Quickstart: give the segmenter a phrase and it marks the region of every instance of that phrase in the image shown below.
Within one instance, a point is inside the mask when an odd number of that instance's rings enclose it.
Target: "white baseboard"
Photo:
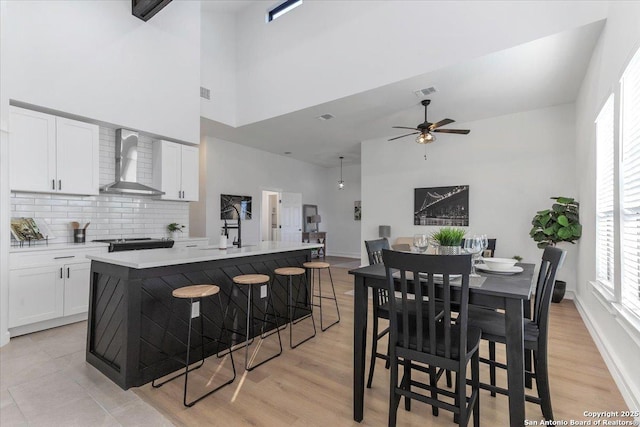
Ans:
[[[1,347],[9,343],[10,337],[10,333],[7,331],[4,332],[6,333],[1,334],[0,339],[0,347]]]
[[[327,251],[327,255],[330,256],[343,257],[360,259],[361,258],[360,253],[337,252],[334,251]]]
[[[88,316],[88,312],[78,314],[54,319],[35,323],[12,328],[9,331],[11,337],[15,337],[31,333],[65,325],[87,320]]]
[[[610,350],[615,350],[615,346],[606,345],[606,336],[591,319],[588,313],[584,308],[580,300],[579,296],[574,295],[574,301],[575,305],[599,351],[617,386],[630,410],[638,410],[640,407],[640,397],[633,392],[633,387],[625,380],[632,377],[621,370],[621,364],[617,363],[617,355]]]

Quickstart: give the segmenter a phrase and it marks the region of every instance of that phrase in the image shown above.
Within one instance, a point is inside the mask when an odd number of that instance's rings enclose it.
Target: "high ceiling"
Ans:
[[[434,122],[444,118],[453,118],[457,123],[447,127],[472,129],[469,136],[438,134],[438,141],[445,141],[450,138],[473,138],[473,125],[464,123],[507,114],[574,102],[597,40],[604,25],[604,20],[537,40],[449,67],[309,108],[236,128],[206,119],[201,119],[201,134],[237,143],[281,155],[289,151],[292,158],[327,167],[334,167],[339,163],[338,156],[345,155],[345,164],[360,163],[360,145],[362,141],[398,136],[404,133],[391,126],[415,126],[423,121],[423,108],[419,102],[425,98],[432,100],[429,110],[429,120]],[[414,91],[435,86],[436,92],[425,97],[417,97]],[[406,137],[388,144],[414,144],[414,138]],[[322,122],[316,118],[327,113],[336,117]]]

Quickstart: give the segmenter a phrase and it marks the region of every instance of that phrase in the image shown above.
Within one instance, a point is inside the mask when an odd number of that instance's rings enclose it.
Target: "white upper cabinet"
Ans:
[[[10,185],[12,190],[19,191],[91,195],[99,194],[99,126],[16,107],[11,107],[10,118]]]
[[[83,194],[99,194],[99,127],[95,125],[68,119],[56,117],[56,131],[57,139],[56,150],[58,190],[64,193]]]
[[[167,141],[154,142],[153,155],[153,186],[158,189],[166,193],[159,197],[164,200],[193,201],[198,201],[199,181],[199,148],[175,143]]]

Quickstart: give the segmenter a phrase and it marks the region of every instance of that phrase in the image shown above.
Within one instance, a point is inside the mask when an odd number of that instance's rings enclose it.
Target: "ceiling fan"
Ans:
[[[411,133],[389,139],[388,141],[391,141],[408,136],[419,134],[416,140],[417,143],[422,144],[426,144],[435,141],[435,136],[430,132],[436,132],[458,134],[469,134],[470,130],[452,129],[438,129],[442,126],[455,122],[454,120],[447,118],[435,123],[428,122],[427,117],[427,107],[431,101],[427,99],[421,102],[425,109],[425,117],[424,122],[416,126],[415,128],[398,126],[393,126],[393,128],[402,129],[408,129],[417,131]]]

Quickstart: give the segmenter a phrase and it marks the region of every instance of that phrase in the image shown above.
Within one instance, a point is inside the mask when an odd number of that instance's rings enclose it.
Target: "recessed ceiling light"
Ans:
[[[329,120],[334,118],[336,117],[331,114],[324,114],[315,118],[319,119],[318,120],[324,121]]]
[[[422,89],[415,91],[414,92],[414,93],[417,97],[422,98],[425,96],[429,95],[437,91],[435,87],[429,87],[427,88]]]
[[[285,151],[284,153],[285,155],[289,155],[293,153],[289,151]]]

